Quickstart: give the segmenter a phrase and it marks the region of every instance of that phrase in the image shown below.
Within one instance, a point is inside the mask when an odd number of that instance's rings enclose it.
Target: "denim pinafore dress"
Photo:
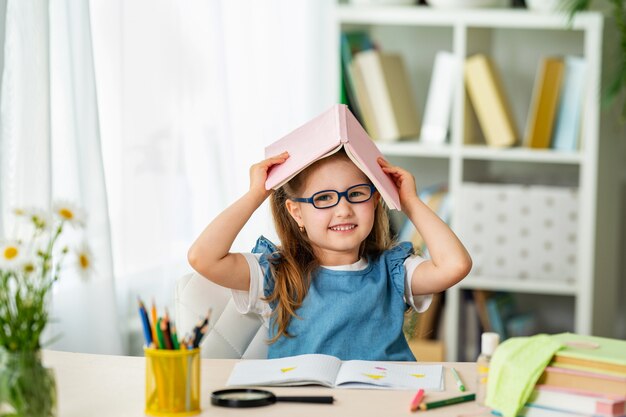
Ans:
[[[321,267],[314,272],[309,290],[301,306],[296,312],[299,318],[292,318],[287,330],[293,337],[281,337],[274,343],[269,345],[268,358],[275,358],[314,353],[333,355],[343,360],[416,361],[402,332],[404,313],[408,307],[404,300],[405,267],[403,262],[414,252],[410,242],[403,242],[382,254],[378,259],[369,259],[366,269],[355,271],[337,271]],[[261,255],[259,262],[264,274],[264,296],[269,296],[274,288],[274,280],[269,267],[269,259],[276,255],[277,247],[261,235],[252,251]],[[274,337],[277,328],[274,316],[270,316],[269,337]],[[273,311],[277,305],[274,301],[270,306]]]

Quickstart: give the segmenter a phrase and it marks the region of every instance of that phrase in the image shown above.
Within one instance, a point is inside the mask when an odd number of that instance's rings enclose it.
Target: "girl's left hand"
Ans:
[[[405,170],[397,166],[392,165],[382,157],[379,157],[377,161],[385,173],[388,174],[395,184],[398,189],[401,205],[403,209],[410,200],[417,197],[415,180],[412,174]]]

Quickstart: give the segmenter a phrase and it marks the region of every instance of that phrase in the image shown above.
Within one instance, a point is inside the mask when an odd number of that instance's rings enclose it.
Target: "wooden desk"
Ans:
[[[58,415],[62,417],[83,416],[97,417],[101,416],[134,417],[143,415],[144,407],[145,361],[144,357],[130,357],[44,351],[44,363],[55,370],[58,390]],[[275,393],[285,395],[333,395],[336,400],[334,405],[319,405],[279,403],[265,407],[245,409],[231,409],[211,406],[209,396],[212,391],[223,388],[236,360],[203,359],[201,366],[202,416],[295,416],[356,416],[360,417],[375,416],[405,416],[416,415],[409,411],[410,402],[415,393],[410,391],[333,389],[317,387],[268,388]],[[418,413],[430,416],[491,416],[487,411],[481,413],[481,407],[471,402]],[[431,400],[460,395],[452,376],[445,365],[445,392],[427,393],[427,399]],[[475,365],[471,363],[454,363],[469,392],[474,392],[475,382]]]

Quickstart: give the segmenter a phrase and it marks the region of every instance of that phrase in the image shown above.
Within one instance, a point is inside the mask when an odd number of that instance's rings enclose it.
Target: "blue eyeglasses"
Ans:
[[[309,203],[318,209],[324,209],[333,207],[337,205],[342,197],[345,197],[347,201],[353,204],[366,202],[370,200],[376,189],[372,184],[360,184],[349,187],[345,192],[339,192],[335,190],[325,190],[317,192],[309,198],[293,198],[292,201]]]

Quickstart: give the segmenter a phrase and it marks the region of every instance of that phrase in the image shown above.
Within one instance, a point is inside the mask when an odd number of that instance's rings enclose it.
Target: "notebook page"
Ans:
[[[440,391],[444,390],[443,377],[443,365],[400,364],[381,361],[362,361],[355,360],[344,362],[337,376],[336,383],[337,388],[364,388],[373,389],[377,388],[414,390],[421,389],[432,391]]]
[[[332,387],[337,373],[341,365],[341,361],[337,358],[332,356],[319,354],[308,354],[276,359],[258,360],[243,360],[235,365],[227,383],[228,386],[239,385],[252,385],[283,386],[317,384]]]

